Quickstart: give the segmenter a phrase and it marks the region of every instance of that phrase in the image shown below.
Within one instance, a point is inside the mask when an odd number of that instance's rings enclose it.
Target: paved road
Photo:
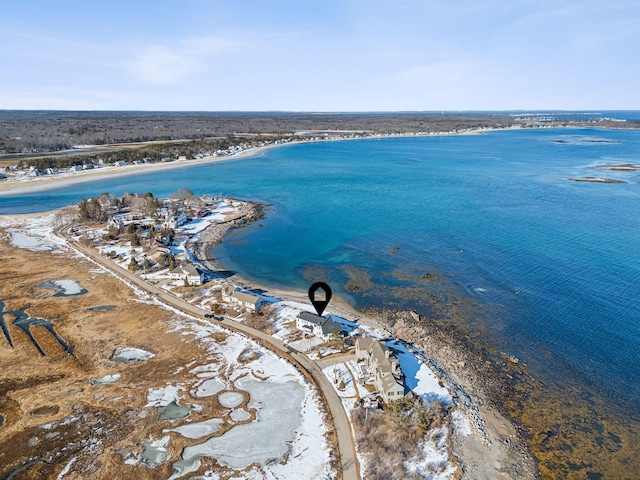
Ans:
[[[256,340],[279,355],[293,360],[297,367],[312,378],[327,402],[333,421],[338,443],[338,455],[343,480],[359,480],[359,474],[353,439],[348,418],[340,399],[337,393],[319,366],[304,355],[289,347],[284,342],[265,333],[225,317],[220,323],[223,327],[243,334]],[[199,308],[151,284],[129,271],[106,259],[96,252],[70,239],[66,234],[66,230],[62,228],[61,232],[72,246],[106,268],[117,273],[138,287],[154,295],[160,300],[178,309],[201,318],[210,311]]]

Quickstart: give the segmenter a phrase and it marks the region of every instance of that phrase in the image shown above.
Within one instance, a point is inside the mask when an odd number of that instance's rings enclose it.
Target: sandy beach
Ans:
[[[283,145],[270,145],[266,146],[250,148],[229,156],[213,156],[190,160],[177,160],[165,163],[159,162],[139,165],[113,166],[106,166],[101,168],[78,172],[65,172],[61,174],[42,177],[25,177],[15,180],[8,179],[0,182],[0,196],[26,194],[66,187],[82,183],[113,178],[117,178],[155,171],[161,171],[182,168],[211,163],[219,163],[244,159],[257,156],[268,150],[282,146]]]
[[[171,162],[157,162],[138,165],[114,166],[109,166],[76,172],[65,172],[58,174],[41,177],[33,177],[23,176],[19,178],[9,178],[0,181],[0,196],[26,194],[66,187],[92,181],[123,177],[156,171],[170,170],[206,164],[234,161],[256,157],[269,150],[293,144],[344,141],[369,140],[383,138],[391,138],[429,136],[475,135],[497,130],[503,130],[507,128],[489,128],[483,127],[466,131],[454,132],[437,132],[428,134],[420,133],[406,134],[374,135],[362,137],[346,138],[308,139],[248,148],[234,154],[225,156],[210,156],[198,159],[188,160],[175,160]]]

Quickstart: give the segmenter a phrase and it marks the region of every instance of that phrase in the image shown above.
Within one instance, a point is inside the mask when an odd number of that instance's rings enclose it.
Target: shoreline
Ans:
[[[486,388],[487,381],[479,381],[488,370],[481,367],[486,358],[475,351],[472,345],[459,340],[465,336],[457,331],[454,338],[446,328],[432,322],[429,338],[432,344],[428,350],[419,340],[399,334],[395,325],[384,324],[382,312],[359,310],[351,305],[338,294],[334,294],[325,312],[353,321],[411,346],[416,345],[429,359],[434,370],[450,391],[458,400],[457,405],[472,422],[478,434],[475,438],[454,436],[452,441],[457,455],[461,458],[466,470],[465,479],[470,474],[478,474],[487,478],[512,478],[511,474],[518,474],[518,478],[540,478],[536,460],[528,441],[526,431],[518,421],[503,411],[495,400],[495,394]],[[265,216],[264,204],[249,202],[253,212],[241,219],[223,224],[213,224],[201,232],[197,240],[191,244],[193,258],[211,271],[227,271],[219,261],[209,255],[212,248],[222,242],[232,229],[250,227]],[[234,271],[226,280],[232,286],[260,292],[264,295],[276,297],[281,300],[308,304],[307,291],[273,287],[247,278]],[[395,312],[413,317],[425,318],[415,312]],[[493,385],[500,383],[497,372],[491,372]],[[435,352],[448,352],[444,356]]]
[[[391,138],[404,138],[446,136],[479,135],[489,132],[521,129],[525,127],[502,127],[498,128],[480,127],[479,128],[463,131],[437,132],[419,132],[399,134],[378,134],[368,136],[305,140],[297,140],[281,143],[249,148],[227,156],[212,156],[190,160],[176,160],[166,163],[160,162],[148,163],[140,165],[108,166],[81,172],[66,172],[52,176],[40,177],[22,177],[18,180],[12,180],[6,179],[0,182],[0,197],[5,196],[28,194],[58,189],[92,181],[118,178],[157,171],[177,169],[191,166],[220,163],[241,160],[256,157],[269,150],[294,145],[317,143],[365,140],[379,140]]]
[[[455,442],[456,452],[464,459],[480,457],[484,463],[496,453],[510,459],[511,472],[519,472],[516,478],[563,478],[577,461],[584,463],[583,468],[596,467],[595,471],[612,471],[603,467],[614,460],[610,455],[616,451],[598,446],[601,428],[625,447],[614,457],[619,466],[628,453],[628,446],[640,439],[637,425],[625,421],[615,406],[598,397],[588,401],[590,392],[574,385],[546,384],[535,378],[521,360],[494,349],[488,339],[472,338],[463,326],[447,325],[444,321],[433,320],[415,312],[370,309],[358,310],[336,294],[326,312],[351,320],[408,343],[426,354],[446,384],[455,387],[450,391],[458,393],[465,410],[483,437],[483,441],[473,445],[460,441]],[[261,292],[284,300],[308,304],[307,293],[293,289],[274,288],[234,272],[228,280],[232,285]],[[201,252],[208,255],[214,245],[225,239],[223,234],[218,242],[200,244]],[[215,259],[209,258],[211,268],[224,270],[224,266]],[[578,435],[564,433],[578,431],[586,423],[591,426]],[[246,222],[236,228],[251,226],[253,222]],[[566,388],[571,392],[568,398]]]
[[[208,157],[192,160],[178,160],[166,163],[159,162],[140,165],[127,165],[122,167],[112,166],[104,167],[87,171],[70,173],[46,178],[38,177],[30,179],[0,182],[0,196],[28,194],[57,189],[98,180],[117,178],[147,173],[153,170],[158,171],[177,169],[191,166],[226,162],[256,157],[268,150],[279,147],[284,145],[270,145],[244,150],[235,154],[223,157]]]
[[[288,291],[283,289],[275,289],[262,285],[258,282],[246,279],[237,274],[235,274],[232,279],[238,281],[240,286],[245,286],[262,288],[269,293],[284,299],[289,299],[306,303],[308,302],[305,292]],[[473,377],[478,377],[482,375],[480,372],[472,369],[467,369],[463,366],[455,365],[455,361],[452,358],[449,362],[453,362],[454,369],[461,371],[460,376]],[[561,438],[564,433],[562,429],[558,428],[560,432],[558,436],[557,431],[549,430],[549,439],[545,438],[543,442],[555,442],[554,438],[559,436]],[[174,162],[171,164],[167,164],[167,167],[173,166],[175,168],[190,166],[195,161],[188,161],[180,165],[172,165],[180,162]],[[455,350],[457,346],[448,345],[446,341],[441,348]],[[231,156],[227,157],[222,157],[218,160],[226,161],[234,160],[240,158],[233,158],[236,156]],[[354,317],[362,314],[347,304],[345,306],[350,308],[352,312],[355,312]],[[332,299],[332,304],[328,310],[333,311],[334,302],[338,300],[337,296]],[[453,344],[458,340],[456,339],[450,339],[448,343]],[[281,145],[266,147],[264,148],[274,148]],[[447,359],[447,355],[440,354],[443,358]],[[239,153],[247,153],[251,150],[247,150]],[[493,399],[488,401],[489,403],[496,398],[495,395]],[[539,431],[534,430],[534,433],[539,434]],[[563,423],[559,421],[558,425],[563,425]],[[458,332],[459,334],[464,335],[464,332]],[[246,155],[246,157],[250,157],[253,155]],[[430,339],[424,341],[429,343]],[[51,188],[58,188],[56,185]],[[440,324],[438,328],[443,328]],[[446,366],[444,361],[442,366]],[[341,140],[333,140],[337,142]],[[123,167],[115,167],[119,169]],[[95,172],[99,174],[103,172]],[[469,381],[473,381],[472,377]],[[566,429],[570,427],[562,427]],[[290,295],[290,298],[285,296]],[[501,400],[504,404],[504,399]],[[465,362],[465,360],[461,360],[460,361]],[[275,292],[281,292],[279,294]],[[557,453],[552,451],[551,453]],[[286,146],[286,144],[281,146]],[[446,369],[450,371],[449,368]]]
[[[251,210],[241,218],[222,224],[212,224],[199,233],[198,239],[190,244],[193,258],[211,272],[225,272],[229,271],[216,259],[209,256],[209,252],[217,245],[221,243],[231,230],[249,227],[266,216],[265,210],[269,209],[269,205],[252,201],[242,200],[250,205]],[[307,292],[291,289],[270,286],[254,280],[249,279],[234,271],[227,280],[233,286],[251,290],[259,290],[264,295],[279,298],[284,301],[290,301],[308,304],[308,297]],[[360,318],[363,314],[353,307],[345,300],[338,295],[334,295],[328,311],[338,316]]]

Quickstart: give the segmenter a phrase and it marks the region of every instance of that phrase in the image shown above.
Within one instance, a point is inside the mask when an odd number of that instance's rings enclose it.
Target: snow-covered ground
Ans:
[[[309,386],[302,375],[287,362],[255,342],[238,335],[227,333],[225,341],[213,340],[212,334],[221,331],[219,326],[184,319],[176,322],[173,330],[183,334],[186,341],[199,341],[206,345],[211,362],[194,367],[188,370],[197,380],[189,389],[195,398],[211,398],[216,395],[219,403],[230,412],[228,417],[212,418],[196,423],[189,423],[187,418],[184,423],[163,432],[194,440],[183,449],[180,460],[173,463],[174,473],[171,478],[179,478],[197,470],[203,457],[211,457],[221,464],[233,469],[242,470],[256,464],[258,478],[306,479],[325,478],[331,471],[329,465],[329,450],[324,437],[326,430],[317,395]],[[148,397],[150,406],[174,402],[183,404],[186,399],[185,389],[180,385],[166,385],[150,391]],[[215,435],[227,420],[232,426],[222,435]],[[255,411],[256,419],[247,423],[251,417],[250,411]],[[241,392],[247,392],[249,400],[247,404]],[[249,361],[240,362],[239,358],[253,358]]]
[[[209,456],[226,465],[239,469],[249,465],[244,459],[252,457],[259,466],[242,472],[245,478],[322,478],[330,472],[328,452],[324,437],[326,429],[316,395],[306,384],[303,378],[287,363],[259,345],[237,335],[229,335],[223,343],[213,342],[209,336],[220,329],[216,326],[196,323],[192,317],[184,317],[175,326],[186,336],[207,343],[213,363],[189,370],[199,380],[188,388],[183,385],[164,385],[148,391],[148,407],[184,402],[187,389],[195,399],[223,394],[227,389],[240,390],[250,393],[248,406],[228,405],[233,409],[227,418],[235,424],[223,436],[204,439],[217,432],[225,419],[212,418],[196,423],[186,423],[164,431],[170,435],[145,442],[145,462],[167,461],[165,453],[173,435],[180,435],[191,440],[205,440],[185,447],[182,459],[174,463],[174,479],[194,471],[203,456]],[[429,366],[400,342],[387,341],[387,345],[396,350],[409,390],[426,399],[452,405],[453,399]],[[10,236],[13,245],[38,251],[65,251],[65,240],[53,233],[53,215],[22,220],[20,225],[6,223],[0,224]],[[405,462],[409,471],[438,480],[451,477],[456,468],[447,462],[446,433],[434,430],[422,447],[423,455]],[[274,336],[285,340],[296,335],[295,320],[300,311],[314,312],[312,305],[269,298],[275,309]],[[336,366],[337,382],[336,387],[346,409],[352,409],[356,396],[365,397],[369,392],[354,384],[348,370],[350,364],[337,362]],[[228,216],[236,213],[230,205],[218,209],[209,216],[184,224],[183,233],[195,236],[213,221],[222,221]],[[371,329],[334,315],[333,320],[341,324],[350,335],[357,330],[380,339],[388,337],[388,332]],[[141,253],[127,245],[106,245],[100,249],[104,253],[115,251],[120,264],[126,267],[132,253]],[[451,414],[453,431],[464,436],[471,434],[470,421],[455,408]],[[154,354],[139,349],[123,348],[118,352],[124,361],[141,361]],[[237,360],[247,349],[259,352],[257,359],[243,364]],[[61,280],[59,285],[68,295],[82,287],[71,281]],[[257,409],[257,417],[253,422],[236,424],[251,418],[245,407]],[[117,379],[108,376],[95,381],[94,385],[106,384]],[[334,367],[324,368],[325,375],[333,381]],[[310,340],[304,338],[296,348],[304,351]],[[288,460],[284,463],[269,461],[274,456]],[[340,379],[344,379],[345,389],[341,391],[337,388]],[[184,245],[173,248],[176,253],[183,253]],[[272,402],[273,398],[286,399],[286,402]],[[147,294],[138,291],[144,302]],[[356,376],[356,369],[351,364],[351,372]],[[129,458],[126,463],[136,463],[135,459]],[[287,409],[278,408],[286,403]]]
[[[452,404],[452,398],[450,393],[445,387],[440,385],[439,380],[431,368],[413,353],[409,351],[405,345],[401,342],[393,341],[387,341],[387,346],[398,352],[396,355],[400,364],[402,371],[405,376],[405,385],[414,393],[426,399],[436,400],[440,403],[447,405]]]
[[[421,446],[421,453],[420,457],[411,459],[404,462],[404,465],[408,473],[414,474],[418,474],[423,478],[431,480],[447,480],[452,479],[458,470],[456,466],[449,461],[449,456],[447,444],[448,431],[444,426],[430,431],[428,439]]]
[[[369,391],[355,381],[355,371],[351,361],[345,361],[337,358],[335,364],[324,368],[323,372],[330,381],[341,399],[345,409],[348,413],[355,407],[355,403],[358,398],[363,398],[369,395]],[[344,388],[340,389],[341,382],[343,382]]]
[[[54,233],[55,213],[38,217],[26,218],[17,221],[7,220],[0,222],[0,227],[4,227],[6,233],[10,235],[10,244],[14,246],[40,252],[59,252],[67,249],[65,240]]]

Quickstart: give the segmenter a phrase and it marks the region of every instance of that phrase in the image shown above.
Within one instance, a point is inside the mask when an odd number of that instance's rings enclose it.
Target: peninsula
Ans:
[[[460,381],[412,345],[392,336],[374,317],[363,316],[343,302],[331,303],[328,318],[341,334],[317,337],[295,323],[310,309],[301,292],[267,290],[220,268],[207,252],[232,228],[239,228],[262,217],[263,205],[228,198],[197,197],[184,188],[165,200],[148,193],[118,198],[105,194],[53,215],[4,219],[3,257],[11,259],[1,274],[17,262],[24,265],[0,291],[7,306],[18,309],[28,301],[27,314],[53,318],[59,336],[75,347],[72,359],[38,332],[40,356],[34,355],[12,328],[10,310],[3,313],[16,346],[1,351],[4,366],[14,365],[18,351],[24,368],[36,364],[56,366],[57,374],[34,368],[40,374],[15,377],[15,367],[5,369],[3,379],[8,401],[0,406],[5,437],[14,441],[0,444],[0,454],[9,476],[21,471],[61,474],[71,471],[107,472],[129,468],[138,479],[159,474],[177,479],[189,472],[214,471],[225,476],[239,472],[275,472],[260,456],[264,447],[256,437],[253,460],[247,462],[234,455],[234,435],[267,421],[270,415],[285,415],[266,399],[285,395],[292,403],[285,411],[302,413],[289,419],[292,431],[315,439],[316,446],[283,437],[282,466],[300,469],[300,461],[307,462],[305,478],[313,478],[311,471],[342,474],[342,478],[380,478],[412,472],[452,479],[464,472],[472,477],[536,478],[536,467],[516,429],[500,412],[472,394],[472,385]],[[364,372],[380,364],[357,362],[370,349],[390,352],[396,359],[396,377],[402,391],[397,401]],[[20,292],[52,278],[83,294],[61,302],[49,296],[24,297]],[[273,366],[269,350],[286,359],[311,383],[306,392],[294,381],[270,385],[266,379],[293,375]],[[82,431],[73,418],[96,422],[107,435]],[[83,435],[109,458],[109,466],[96,464],[96,452],[83,444]],[[372,428],[397,434],[374,442],[366,432]],[[36,274],[36,265],[43,256],[55,258]],[[156,333],[138,338],[146,321]],[[234,337],[238,331],[260,342],[255,344]],[[31,400],[35,387],[43,400],[36,405]],[[73,268],[65,267],[68,258],[80,255]],[[274,443],[287,429],[272,433],[269,442]],[[114,415],[132,419],[125,423],[113,421]],[[29,446],[20,450],[13,448],[23,439]],[[355,443],[359,459],[348,457]],[[82,303],[82,318],[72,314]],[[211,361],[221,355],[226,359],[221,365]],[[45,454],[46,462],[28,459]],[[362,338],[370,341],[356,353]],[[221,451],[215,445],[219,439],[226,444]],[[53,396],[53,391],[76,392]]]

